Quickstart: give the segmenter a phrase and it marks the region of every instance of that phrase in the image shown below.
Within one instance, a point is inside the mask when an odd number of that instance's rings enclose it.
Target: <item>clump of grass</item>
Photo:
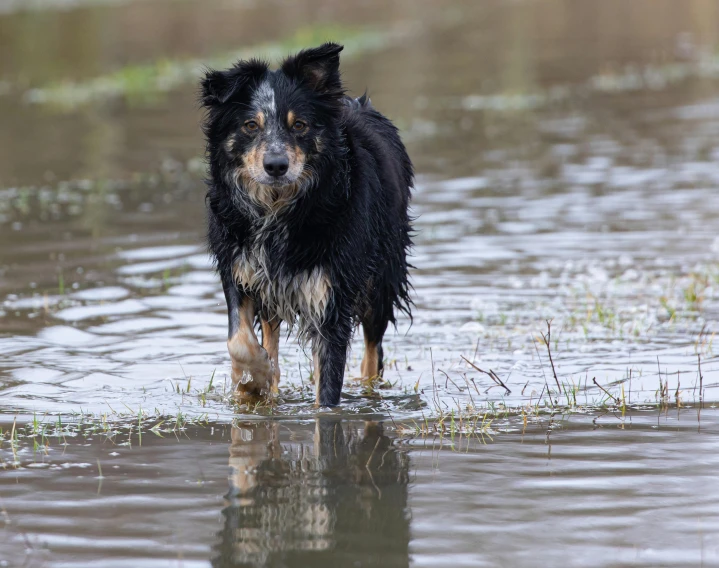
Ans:
[[[682,373],[671,374],[660,367],[658,371],[659,387],[653,395],[643,390],[632,390],[632,381],[636,376],[630,367],[620,380],[608,383],[586,373],[583,377],[562,376],[557,361],[558,338],[552,325],[552,320],[547,320],[545,333],[540,333],[541,341],[536,341],[534,345],[543,344],[546,358],[539,356],[540,367],[546,372],[544,386],[538,396],[532,392],[525,398],[525,390],[530,383],[528,379],[520,393],[521,399],[511,402],[486,399],[489,389],[499,387],[510,393],[509,380],[500,378],[498,372],[484,370],[467,357],[461,357],[470,373],[474,371],[490,378],[492,384],[483,393],[478,389],[474,378],[465,371],[436,369],[445,379],[437,381],[434,362],[432,358],[432,389],[428,394],[430,410],[426,418],[423,412],[423,422],[413,421],[413,426],[403,426],[405,435],[424,436],[450,436],[449,446],[453,446],[453,435],[489,434],[516,429],[525,431],[528,425],[546,423],[549,430],[561,426],[561,420],[576,414],[610,414],[622,421],[631,411],[655,409],[660,411],[688,406],[687,395],[693,393],[694,399],[701,407],[704,398],[701,353],[697,352],[697,376],[695,386],[687,388],[683,383]],[[702,329],[697,345],[710,341]],[[450,373],[458,375],[460,380],[453,379]]]
[[[176,415],[163,415],[158,412],[150,413],[140,407],[135,411],[128,408],[128,412],[120,413],[113,411],[99,415],[90,415],[81,412],[71,416],[44,416],[39,418],[35,414],[32,421],[24,425],[18,425],[15,420],[8,431],[0,430],[0,468],[20,467],[23,462],[24,448],[32,448],[32,457],[25,462],[34,463],[45,459],[54,447],[60,448],[66,444],[68,437],[87,439],[100,435],[107,441],[120,446],[142,445],[143,436],[150,434],[160,437],[169,433],[177,435],[191,425],[203,426],[209,422],[209,415],[189,416],[179,410]],[[12,456],[11,460],[5,460],[2,451],[4,446],[8,447]]]

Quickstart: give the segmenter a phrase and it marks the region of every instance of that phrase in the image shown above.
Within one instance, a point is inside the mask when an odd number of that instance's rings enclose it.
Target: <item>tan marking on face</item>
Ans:
[[[236,184],[244,187],[252,201],[267,210],[276,213],[293,202],[301,190],[310,180],[311,174],[305,167],[306,156],[298,146],[286,148],[289,163],[287,177],[296,181],[280,186],[264,184],[256,181],[265,177],[264,164],[264,156],[267,149],[266,143],[260,142],[249,149],[242,157],[242,166],[236,169],[234,175]]]
[[[269,209],[273,200],[270,192],[271,188],[257,182],[256,179],[264,174],[263,160],[266,149],[266,144],[263,142],[252,146],[242,157],[243,166],[238,167],[235,174],[238,185],[243,185],[249,196],[252,201],[259,205]],[[242,180],[241,184],[238,182]]]
[[[299,176],[303,170],[306,159],[306,156],[299,146],[295,146],[288,150],[289,159],[290,165],[289,163],[288,175],[295,176]]]
[[[276,319],[270,322],[261,317],[262,341],[262,345],[268,354],[273,367],[272,382],[272,386],[271,390],[273,394],[277,394],[279,389],[280,372],[278,359],[279,353],[280,327],[280,322]]]
[[[261,175],[264,171],[263,160],[266,149],[266,145],[263,141],[257,144],[253,144],[241,157],[244,167],[252,177]]]
[[[289,111],[287,117],[287,123],[290,128],[292,128],[296,120],[296,117],[293,111]]]
[[[256,116],[254,120],[257,122],[260,128],[264,128],[266,120],[266,116],[263,112],[259,111]]]
[[[232,380],[237,392],[241,395],[263,395],[268,393],[271,386],[272,374],[271,362],[266,351],[260,346],[254,331],[254,319],[255,311],[254,304],[249,298],[245,298],[238,310],[240,322],[239,329],[227,342],[232,364]]]

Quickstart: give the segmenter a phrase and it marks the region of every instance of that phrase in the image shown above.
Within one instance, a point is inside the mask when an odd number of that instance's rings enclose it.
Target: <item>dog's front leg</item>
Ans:
[[[344,371],[347,353],[352,332],[351,317],[326,318],[334,324],[324,323],[312,338],[312,343],[314,375],[316,390],[316,404],[320,406],[334,406],[339,404],[344,375]]]
[[[232,381],[238,394],[255,395],[266,394],[270,392],[272,379],[272,367],[271,362],[266,351],[259,343],[254,330],[255,308],[252,299],[239,290],[233,281],[223,278],[223,284],[228,310],[228,339],[227,343],[232,365]]]
[[[279,390],[280,373],[279,362],[280,320],[276,319],[269,321],[263,317],[261,318],[262,340],[262,345],[271,360],[273,372],[272,375],[272,393],[277,394]]]

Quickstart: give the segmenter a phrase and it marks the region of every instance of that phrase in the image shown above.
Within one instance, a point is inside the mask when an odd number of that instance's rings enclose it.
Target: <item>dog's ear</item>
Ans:
[[[302,80],[314,91],[331,94],[341,94],[343,90],[340,77],[339,66],[339,53],[343,50],[343,46],[335,43],[328,42],[318,47],[300,51],[296,56],[286,59],[282,66],[282,71],[289,76]]]
[[[224,103],[228,100],[236,88],[236,83],[234,79],[230,77],[228,72],[208,70],[204,78],[201,82],[201,102],[203,106],[209,107]]]
[[[202,105],[208,108],[226,103],[234,94],[251,81],[260,79],[268,70],[268,65],[265,61],[253,60],[239,61],[232,69],[225,71],[208,70],[201,82],[201,90],[200,101]]]

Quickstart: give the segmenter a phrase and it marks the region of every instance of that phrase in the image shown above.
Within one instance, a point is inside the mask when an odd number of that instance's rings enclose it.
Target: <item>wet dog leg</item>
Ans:
[[[364,332],[365,342],[364,340],[365,350],[361,365],[361,378],[366,381],[371,381],[380,377],[382,373],[383,367],[382,359],[383,359],[382,343],[373,341]]]
[[[279,353],[280,327],[280,320],[266,321],[263,316],[261,319],[262,339],[262,345],[269,357],[272,365],[272,378],[271,393],[276,394],[279,388],[280,372],[278,357]]]
[[[241,395],[259,395],[268,393],[271,387],[272,375],[271,363],[267,353],[259,343],[254,331],[254,324],[255,310],[253,302],[249,297],[241,294],[232,281],[227,286],[223,281],[228,310],[228,339],[227,343],[232,365],[232,380],[236,390]]]
[[[325,323],[312,337],[312,347],[314,367],[314,376],[316,388],[316,406],[334,406],[339,404],[343,382],[346,359],[352,332],[351,316],[339,313],[326,319]]]
[[[383,353],[382,342],[384,334],[388,325],[389,318],[375,309],[369,316],[365,318],[362,324],[363,329],[365,350],[361,366],[361,377],[363,381],[374,381],[382,377],[383,371]]]

